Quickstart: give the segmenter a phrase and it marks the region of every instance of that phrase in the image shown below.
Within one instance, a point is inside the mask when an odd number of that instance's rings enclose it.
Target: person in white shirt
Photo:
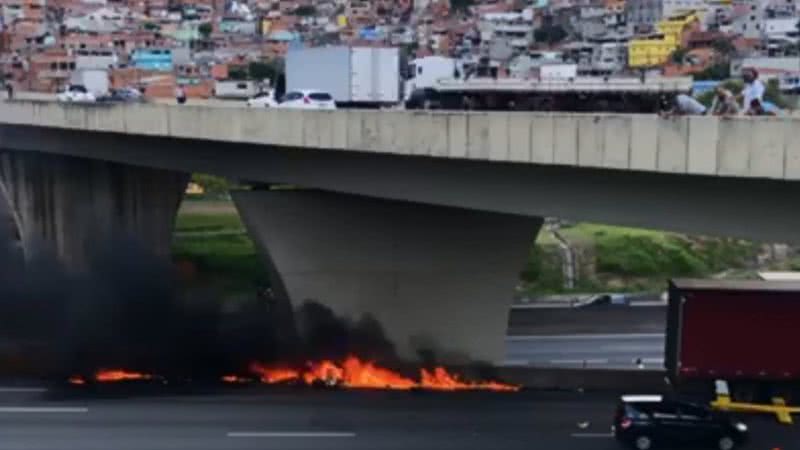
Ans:
[[[765,90],[765,86],[758,78],[758,73],[755,69],[749,68],[744,70],[742,74],[745,84],[741,94],[742,96],[742,111],[746,113],[748,112],[755,99],[759,103],[763,103],[763,98]]]
[[[175,93],[176,101],[178,104],[182,104],[186,103],[186,95],[185,91],[182,86],[178,85],[177,87],[176,85]]]

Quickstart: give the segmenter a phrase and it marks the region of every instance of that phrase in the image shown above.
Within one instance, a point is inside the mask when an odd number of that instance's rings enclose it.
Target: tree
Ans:
[[[151,22],[145,22],[142,26],[144,30],[151,31],[156,31],[160,30],[160,26],[158,24]]]
[[[468,13],[470,9],[475,3],[475,0],[451,0],[451,8],[454,10],[452,11]]]
[[[244,68],[238,67],[233,67],[229,69],[228,78],[232,80],[246,80],[248,76],[247,72]]]
[[[211,34],[213,30],[213,28],[212,24],[208,22],[204,22],[198,26],[198,32],[202,35],[203,39],[208,39]]]
[[[294,14],[298,16],[304,17],[311,16],[316,16],[317,12],[316,8],[312,5],[304,5],[300,6],[294,10]]]
[[[560,25],[546,24],[534,31],[534,39],[538,42],[552,44],[558,43],[567,37],[567,31]]]
[[[260,80],[268,79],[274,82],[279,74],[284,70],[281,64],[276,61],[267,63],[255,61],[248,64],[248,73],[250,78]]]
[[[192,181],[202,187],[207,194],[216,196],[227,195],[230,187],[229,182],[224,178],[206,174],[196,173],[192,175]]]
[[[714,50],[724,57],[728,58],[733,55],[736,51],[736,49],[732,42],[728,39],[720,38],[714,40],[711,45]]]
[[[673,63],[682,65],[686,56],[688,52],[685,48],[679,47],[671,54],[670,58]]]
[[[730,64],[726,61],[712,65],[700,72],[695,74],[694,77],[695,80],[724,80],[730,77]]]
[[[768,101],[780,108],[787,108],[789,105],[788,101],[784,98],[781,92],[779,80],[775,79],[770,79],[765,85],[764,100]]]

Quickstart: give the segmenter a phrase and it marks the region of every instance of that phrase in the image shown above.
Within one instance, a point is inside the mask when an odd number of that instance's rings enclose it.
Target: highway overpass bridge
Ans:
[[[800,242],[800,182],[800,119],[688,117],[664,119],[648,115],[366,111],[310,111],[153,105],[63,105],[45,102],[17,101],[0,104],[0,189],[9,205],[27,253],[50,248],[71,266],[80,267],[89,249],[118,234],[133,235],[156,252],[167,253],[174,216],[189,172],[205,172],[253,182],[260,188],[233,193],[237,207],[266,260],[278,292],[297,303],[312,298],[354,318],[368,312],[380,321],[403,355],[413,356],[432,349],[442,360],[501,360],[510,295],[544,216],[770,241]]]

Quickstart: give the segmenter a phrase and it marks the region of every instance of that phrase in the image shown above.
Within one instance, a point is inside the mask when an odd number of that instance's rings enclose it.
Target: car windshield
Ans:
[[[302,93],[298,92],[289,92],[284,96],[283,101],[291,101],[300,100],[304,97]]]
[[[319,101],[332,101],[333,99],[331,95],[326,93],[312,93],[307,96],[312,100]]]

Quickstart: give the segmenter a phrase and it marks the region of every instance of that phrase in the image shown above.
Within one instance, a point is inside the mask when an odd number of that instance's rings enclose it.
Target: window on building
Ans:
[[[69,63],[69,67],[71,70],[75,70],[76,66],[76,63],[75,62],[71,62]]]
[[[57,70],[58,66],[57,68],[57,63],[53,62],[50,65],[50,69],[53,70]]]

